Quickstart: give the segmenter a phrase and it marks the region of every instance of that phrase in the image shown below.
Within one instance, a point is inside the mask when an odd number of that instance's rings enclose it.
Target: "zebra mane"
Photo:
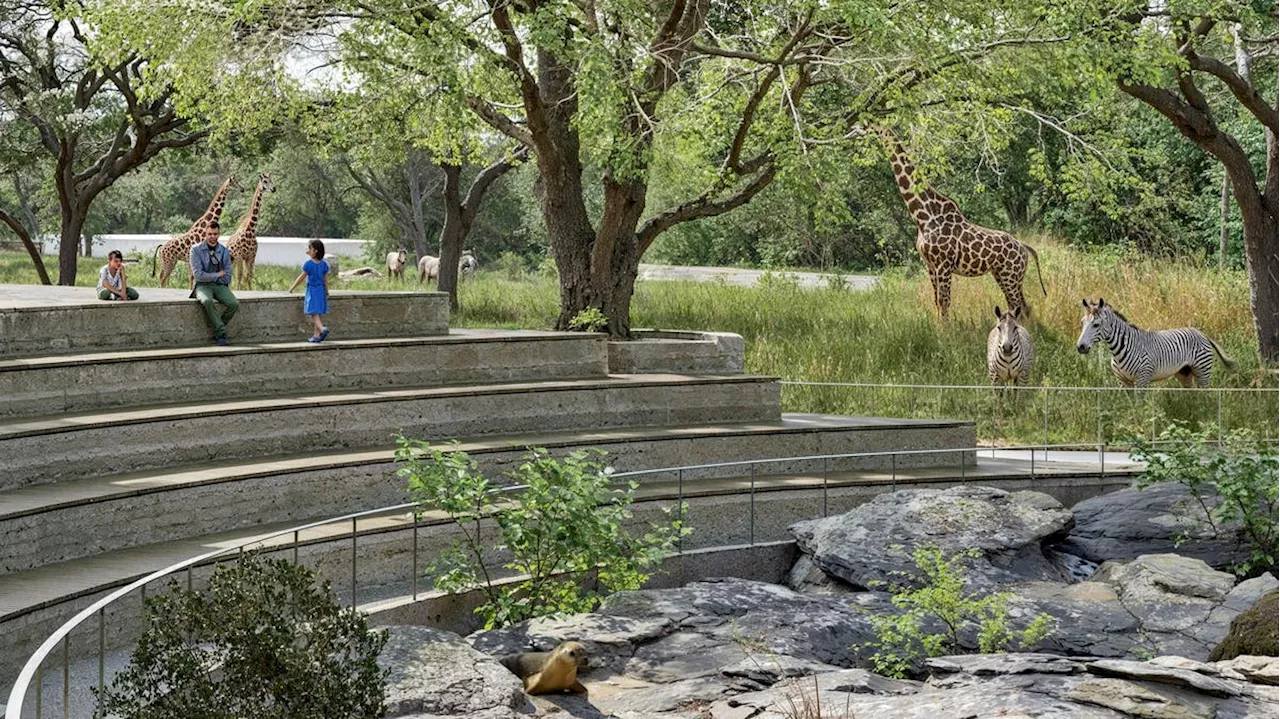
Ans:
[[[1128,320],[1121,312],[1117,310],[1113,307],[1108,305],[1111,310],[1112,314],[1129,326],[1134,329],[1141,329],[1140,327],[1133,323]]]

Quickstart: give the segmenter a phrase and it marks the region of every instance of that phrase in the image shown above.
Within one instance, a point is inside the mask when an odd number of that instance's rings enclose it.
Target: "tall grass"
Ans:
[[[788,386],[782,395],[787,411],[977,419],[984,440],[1086,442],[1157,431],[1172,417],[1207,423],[1221,418],[1228,427],[1247,426],[1266,437],[1276,436],[1276,372],[1257,358],[1246,274],[1187,262],[1148,259],[1137,255],[1081,253],[1043,239],[1031,241],[1040,251],[1047,298],[1032,275],[1023,286],[1034,312],[1030,327],[1037,356],[1031,384],[1040,387],[1117,387],[1103,345],[1083,357],[1076,352],[1083,298],[1103,297],[1142,328],[1197,327],[1216,340],[1238,364],[1230,370],[1218,362],[1213,380],[1214,388],[1270,388],[1271,392],[1226,394],[1185,392],[1003,392],[992,390],[923,390]],[[952,321],[944,325],[936,318],[928,279],[917,267],[888,271],[872,290],[800,289],[780,274],[753,288],[716,283],[640,282],[633,305],[633,327],[730,331],[747,338],[746,371],[803,381],[985,386],[986,335],[994,324],[993,307],[1005,303],[991,277],[953,279]],[[485,272],[461,285],[461,312],[453,326],[549,329],[558,313],[558,289],[553,277],[510,271]],[[0,254],[0,282],[35,282],[29,259],[22,254]],[[298,270],[260,266],[256,271],[256,289],[287,289]],[[413,277],[404,282],[379,280],[340,284],[340,289],[413,290],[422,288]],[[130,273],[131,283],[141,288],[153,285],[148,259]],[[81,270],[80,285],[96,282],[97,261]],[[170,285],[186,286],[185,274]]]

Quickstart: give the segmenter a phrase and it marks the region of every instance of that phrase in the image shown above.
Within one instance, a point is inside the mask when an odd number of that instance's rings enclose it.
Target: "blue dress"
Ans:
[[[317,262],[309,258],[302,266],[302,270],[307,276],[307,284],[304,299],[304,314],[311,315],[322,315],[327,314],[327,299],[325,291],[325,277],[329,270],[328,264],[323,261]]]

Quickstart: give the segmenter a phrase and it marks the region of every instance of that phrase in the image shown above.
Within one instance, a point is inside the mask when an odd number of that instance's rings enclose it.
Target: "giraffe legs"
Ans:
[[[931,281],[934,287],[935,301],[941,319],[944,323],[949,321],[949,312],[952,272],[950,268],[938,268],[930,271]]]
[[[176,265],[176,261],[165,258],[162,265],[159,276],[159,284],[161,288],[166,287],[168,279],[169,279]]]
[[[1018,308],[1027,306],[1022,289],[1023,272],[1007,272],[995,275],[995,279],[1005,298],[1010,311],[1016,312]]]
[[[243,289],[252,290],[253,282],[254,262],[251,260],[245,260],[244,263],[243,277],[244,285]]]

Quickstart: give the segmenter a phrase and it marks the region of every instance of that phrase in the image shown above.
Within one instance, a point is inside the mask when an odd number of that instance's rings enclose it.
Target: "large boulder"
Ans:
[[[1007,582],[1033,580],[1066,581],[1060,568],[1047,558],[1041,546],[1046,540],[1064,535],[1071,525],[1073,515],[1049,495],[1031,491],[1009,492],[989,487],[967,486],[936,490],[903,490],[881,495],[845,514],[797,523],[789,527],[801,550],[819,570],[858,589],[873,588],[883,581],[895,585],[919,573],[911,557],[915,548],[934,544],[947,556],[969,549],[978,549],[981,555],[971,564],[967,577],[974,587],[986,587]]]
[[[1277,656],[1280,648],[1280,633],[1277,626],[1278,610],[1278,592],[1272,591],[1260,598],[1251,606],[1232,620],[1226,637],[1214,648],[1209,658],[1213,661],[1230,660],[1242,655]]]
[[[478,719],[522,719],[533,710],[519,679],[494,659],[474,649],[453,633],[421,627],[393,626],[388,628],[389,638],[378,660],[380,666],[390,670],[386,692],[387,717],[474,717]]]
[[[1120,490],[1082,501],[1071,508],[1076,521],[1064,541],[1055,548],[1097,563],[1113,560],[1130,560],[1142,555],[1173,553],[1202,560],[1214,568],[1229,569],[1250,557],[1239,525],[1226,525],[1213,530],[1205,520],[1203,509],[1182,484],[1164,483],[1145,488]],[[1210,495],[1205,499],[1210,507],[1217,505],[1217,495]]]

